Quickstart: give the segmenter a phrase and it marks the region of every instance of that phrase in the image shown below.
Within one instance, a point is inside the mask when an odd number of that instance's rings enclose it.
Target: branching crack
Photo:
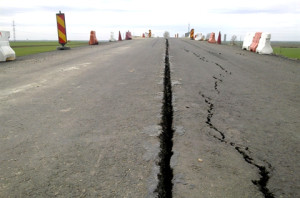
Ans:
[[[260,179],[258,180],[252,180],[252,183],[257,186],[259,187],[260,191],[264,194],[265,198],[274,198],[274,196],[267,187],[268,180],[270,179],[269,174],[269,172],[265,166],[258,165],[258,164],[254,162],[253,158],[246,153],[241,147],[236,146],[235,148],[243,157],[246,162],[254,166],[259,169]],[[272,168],[270,164],[269,165],[270,170]]]
[[[267,184],[270,178],[268,169],[271,171],[272,167],[268,162],[264,162],[268,164],[268,168],[264,166],[260,165],[251,157],[249,148],[241,145],[237,145],[236,143],[226,140],[225,133],[220,130],[215,126],[212,124],[212,120],[214,113],[214,105],[211,98],[206,96],[200,92],[199,94],[204,98],[206,104],[208,105],[207,116],[206,124],[218,134],[212,134],[213,137],[223,143],[228,144],[234,148],[239,154],[241,154],[244,160],[251,165],[256,167],[257,168],[259,172],[260,178],[259,180],[253,180],[252,183],[257,186],[264,196],[266,198],[274,198],[274,196],[267,187]],[[212,61],[208,61],[206,58],[201,56],[201,55],[186,49],[183,50],[188,53],[192,52],[191,53],[198,58],[203,61],[212,63],[218,67],[224,72],[227,74],[231,75],[232,73],[226,69],[220,64]],[[221,73],[220,72],[219,77],[220,78],[213,76],[215,80],[214,84],[214,88],[218,95],[219,93],[220,95],[220,90],[218,89],[219,83],[223,82],[222,78],[225,76]],[[198,48],[201,48],[197,45],[184,41],[185,42]],[[214,55],[215,55],[215,53],[209,52],[210,53]]]
[[[209,127],[218,132],[221,136],[222,137],[213,136],[222,142],[226,141],[225,140],[225,136],[224,133],[219,130],[212,124],[211,120],[213,116],[214,106],[214,105],[215,104],[211,103],[211,98],[206,96],[203,94],[200,95],[205,99],[206,104],[208,104],[209,108],[207,111],[208,112],[207,116],[207,120],[206,123]]]
[[[260,178],[259,180],[253,180],[252,183],[257,186],[264,196],[266,198],[274,198],[274,196],[267,187],[267,184],[270,178],[268,169],[264,166],[260,165],[257,163],[255,161],[250,155],[250,153],[249,148],[241,145],[237,145],[236,143],[226,140],[225,133],[220,130],[215,126],[212,123],[212,118],[214,114],[214,105],[211,98],[206,96],[200,92],[199,94],[203,97],[205,102],[208,106],[207,115],[207,119],[206,124],[212,129],[222,136],[216,135],[212,135],[213,137],[223,143],[228,144],[233,147],[240,154],[241,154],[244,160],[251,165],[256,167],[257,168],[259,172]],[[215,85],[214,87],[218,95],[220,92],[218,88],[218,83],[222,83],[223,81],[221,78],[224,77],[222,74],[220,74],[221,79],[214,76],[213,77],[215,80]],[[220,65],[218,63],[214,63],[221,69],[227,73],[231,74],[231,72],[229,72]],[[273,167],[268,163],[270,169]]]

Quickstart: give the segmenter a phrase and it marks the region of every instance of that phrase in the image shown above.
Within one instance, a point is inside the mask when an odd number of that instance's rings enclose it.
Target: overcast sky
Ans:
[[[129,29],[135,35],[140,35],[150,29],[155,36],[162,36],[164,31],[169,31],[171,36],[178,32],[181,37],[188,29],[188,24],[198,33],[220,32],[227,35],[228,40],[234,34],[242,39],[247,32],[255,32],[259,31],[271,33],[272,37],[271,40],[278,41],[300,41],[300,0],[251,0],[247,1],[239,0],[199,0],[195,1],[181,0],[109,0],[0,0],[0,30],[6,30],[11,32],[11,41],[13,37],[12,22],[15,21],[16,37],[17,40],[57,40],[56,13],[60,10],[65,14],[68,40],[89,40],[89,35],[91,30],[95,30],[98,40],[107,40],[110,36],[110,32],[114,32],[116,38],[119,30],[123,33]]]

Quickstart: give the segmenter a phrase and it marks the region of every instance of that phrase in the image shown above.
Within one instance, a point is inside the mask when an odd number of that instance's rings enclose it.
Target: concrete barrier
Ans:
[[[200,41],[201,40],[203,36],[202,33],[199,33],[195,34],[195,39],[196,41]]]
[[[111,32],[110,40],[108,41],[113,42],[117,41],[116,40],[114,37],[114,32]]]
[[[10,33],[9,31],[0,31],[0,61],[4,61],[15,60],[16,58],[16,56],[14,50],[10,47],[9,43]]]
[[[91,31],[90,34],[89,46],[90,45],[98,45],[98,41],[96,37],[96,32],[95,31]]]
[[[242,47],[243,50],[248,50],[248,51],[250,50],[250,46],[252,43],[253,39],[255,35],[255,33],[251,32],[252,33],[247,33],[244,39]]]
[[[205,40],[207,40],[208,41],[210,37],[211,33],[207,33]]]
[[[210,37],[208,41],[210,43],[216,43],[215,37],[215,33],[213,31],[210,35]]]
[[[130,31],[129,31],[125,33],[127,34],[126,35],[125,40],[132,40],[132,35]],[[151,30],[149,30],[149,34],[151,34]],[[151,38],[151,35],[149,35],[149,38]]]
[[[270,43],[271,35],[270,33],[263,33],[259,32],[253,33],[253,32],[251,33],[247,33],[245,37],[243,42],[242,49],[245,50],[252,51],[261,54],[272,54],[273,52],[273,50]]]
[[[271,35],[270,33],[262,33],[261,37],[259,41],[258,48],[257,46],[256,52],[260,54],[272,54],[273,52],[273,50],[270,43]]]

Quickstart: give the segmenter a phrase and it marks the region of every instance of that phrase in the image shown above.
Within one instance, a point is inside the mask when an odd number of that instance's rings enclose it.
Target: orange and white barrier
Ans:
[[[215,37],[215,33],[213,31],[210,35],[210,37],[208,41],[210,43],[216,43]]]
[[[96,32],[95,31],[91,31],[90,34],[90,38],[89,45],[98,45],[98,42],[96,36]]]
[[[0,61],[4,61],[15,60],[16,58],[16,56],[14,50],[10,47],[9,43],[10,33],[9,31],[0,31]]]
[[[261,37],[262,32],[256,32],[252,42],[250,46],[250,51],[256,52],[256,49],[258,45],[259,41]]]
[[[271,34],[269,33],[255,32],[257,33],[247,33],[244,39],[243,45],[242,48],[244,50],[252,51],[261,54],[272,54],[273,52],[270,41],[271,37]]]
[[[127,34],[126,35],[125,40],[132,40],[132,35],[130,31],[129,31],[125,33]]]

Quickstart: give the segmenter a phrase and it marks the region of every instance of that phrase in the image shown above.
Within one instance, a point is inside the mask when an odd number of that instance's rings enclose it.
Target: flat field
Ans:
[[[300,42],[296,41],[284,41],[286,42],[280,41],[271,41],[271,45],[273,49],[274,53],[275,54],[284,56],[290,58],[296,59],[300,59]]]
[[[291,58],[300,59],[300,48],[294,48],[278,47],[274,47],[273,49],[274,53],[280,55]]]
[[[23,56],[33,54],[57,50],[55,49],[61,45],[56,41],[17,41],[15,42],[10,42],[10,46],[12,47],[16,54],[16,56]],[[88,45],[88,41],[70,41],[72,42],[68,42],[66,46],[73,48],[73,47],[77,47],[81,46]]]

